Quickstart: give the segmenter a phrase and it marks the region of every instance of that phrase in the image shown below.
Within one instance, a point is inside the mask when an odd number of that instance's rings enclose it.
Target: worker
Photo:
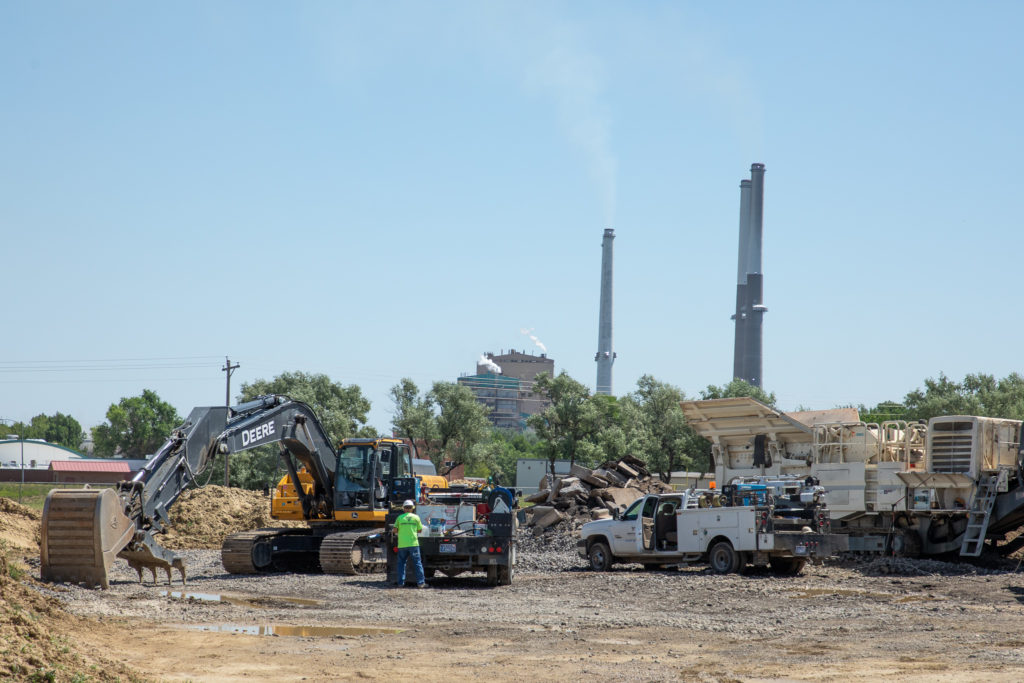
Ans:
[[[403,514],[396,519],[395,526],[398,538],[397,548],[397,563],[396,574],[393,580],[393,585],[397,587],[405,585],[407,562],[412,562],[414,570],[417,588],[427,588],[418,541],[418,534],[424,529],[421,520],[414,512],[415,504],[414,500],[408,499],[403,502]]]

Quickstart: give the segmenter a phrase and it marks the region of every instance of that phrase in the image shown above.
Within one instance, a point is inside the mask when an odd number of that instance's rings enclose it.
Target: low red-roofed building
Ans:
[[[53,477],[52,481],[63,483],[108,483],[130,479],[133,474],[128,462],[115,460],[107,460],[84,459],[76,460],[51,461],[50,467]]]

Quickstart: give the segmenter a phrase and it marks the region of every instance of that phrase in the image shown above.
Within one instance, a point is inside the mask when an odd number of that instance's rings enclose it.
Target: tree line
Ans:
[[[679,402],[689,398],[682,389],[646,374],[631,392],[619,397],[595,394],[565,372],[554,376],[543,374],[536,378],[533,390],[551,402],[546,409],[528,418],[526,432],[495,429],[487,419],[487,410],[464,385],[439,381],[422,391],[411,379],[403,378],[390,389],[393,413],[390,435],[407,438],[416,443],[418,457],[430,459],[441,471],[447,463],[465,464],[467,475],[486,477],[513,485],[518,458],[546,459],[552,468],[559,459],[592,466],[630,454],[641,459],[666,482],[673,471],[706,471],[710,462],[710,445],[687,424]],[[885,401],[873,406],[855,405],[865,422],[926,420],[937,415],[965,414],[1024,420],[1024,378],[1014,372],[1002,380],[986,374],[969,374],[959,383],[943,375],[925,380],[924,387],[909,392],[901,402]],[[242,384],[238,398],[241,403],[265,394],[284,394],[311,406],[335,444],[348,437],[375,437],[378,431],[366,424],[370,403],[357,385],[345,385],[322,374],[287,372],[271,379]],[[106,422],[92,429],[95,457],[143,458],[155,452],[182,420],[176,409],[149,389],[138,396],[123,398],[108,408]],[[252,489],[275,483],[280,474],[278,453],[273,445],[231,455],[231,485]],[[38,438],[77,449],[85,435],[80,425],[70,415],[36,416],[29,424],[0,425],[0,437],[13,433],[28,438]],[[723,386],[708,386],[693,398],[705,399],[750,396],[775,408],[776,396],[737,379]],[[210,466],[207,476],[217,482],[224,469],[223,454]]]

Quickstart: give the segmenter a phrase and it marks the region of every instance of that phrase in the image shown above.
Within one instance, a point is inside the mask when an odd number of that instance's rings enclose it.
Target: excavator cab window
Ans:
[[[394,478],[399,478],[413,476],[414,472],[412,465],[412,458],[409,450],[404,444],[395,447],[395,455],[396,453]]]
[[[366,508],[370,506],[371,490],[375,480],[376,452],[372,444],[353,444],[344,446],[339,450],[335,485],[337,497],[336,507],[341,509]]]

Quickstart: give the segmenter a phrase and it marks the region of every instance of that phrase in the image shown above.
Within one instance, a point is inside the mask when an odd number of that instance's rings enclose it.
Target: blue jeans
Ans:
[[[398,548],[397,559],[397,572],[394,580],[397,585],[404,585],[406,577],[407,562],[411,562],[415,572],[415,577],[417,585],[425,583],[425,578],[420,553],[420,548],[417,546]]]

